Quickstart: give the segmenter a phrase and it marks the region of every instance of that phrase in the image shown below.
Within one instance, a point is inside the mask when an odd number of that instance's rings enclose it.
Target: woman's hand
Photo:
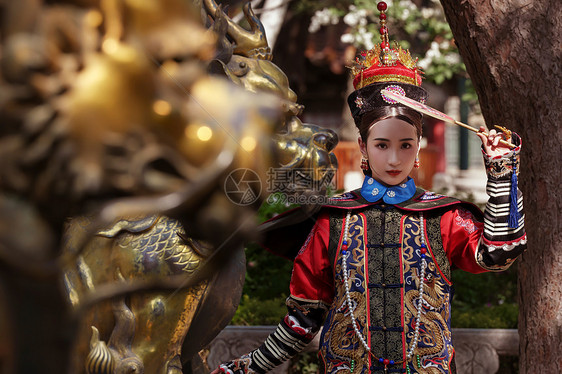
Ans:
[[[481,139],[484,149],[487,155],[491,157],[501,156],[509,152],[511,148],[507,146],[500,143],[500,140],[503,140],[503,133],[499,133],[494,129],[490,130],[490,131],[486,137],[485,133],[486,129],[482,125],[477,134]]]
[[[215,370],[210,373],[212,374],[219,374],[220,373],[220,369],[218,368],[216,369]]]

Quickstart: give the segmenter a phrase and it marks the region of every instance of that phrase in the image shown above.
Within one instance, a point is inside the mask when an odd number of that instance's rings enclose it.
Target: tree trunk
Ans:
[[[528,241],[528,249],[519,262],[519,295],[520,373],[558,373],[562,365],[560,350],[562,331],[562,197],[560,187],[562,172],[562,128],[560,124],[562,113],[562,2],[558,0],[441,0],[448,20],[479,97],[482,111],[488,125],[501,124],[521,134],[523,141],[520,187],[524,192]]]

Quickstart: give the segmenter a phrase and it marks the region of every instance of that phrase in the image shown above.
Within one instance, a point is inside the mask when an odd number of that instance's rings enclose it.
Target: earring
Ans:
[[[416,157],[414,164],[414,168],[419,168],[420,166],[420,161],[418,157]]]
[[[368,161],[366,158],[362,158],[360,167],[361,167],[362,170],[369,170],[369,166]]]

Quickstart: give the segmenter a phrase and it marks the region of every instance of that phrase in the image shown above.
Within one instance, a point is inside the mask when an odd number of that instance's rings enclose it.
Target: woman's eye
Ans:
[[[377,144],[374,146],[380,149],[386,149],[387,147],[387,145],[383,143],[378,143],[380,144]]]
[[[408,143],[404,143],[402,146],[402,148],[406,149],[410,149],[412,146],[412,145]]]

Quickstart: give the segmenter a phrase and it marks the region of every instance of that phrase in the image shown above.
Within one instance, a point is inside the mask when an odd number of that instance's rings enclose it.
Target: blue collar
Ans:
[[[396,204],[401,203],[413,197],[416,191],[416,187],[413,179],[409,177],[405,183],[398,185],[387,187],[383,185],[370,176],[366,176],[361,189],[361,194],[368,202],[376,202],[382,198],[385,203],[392,204]]]

